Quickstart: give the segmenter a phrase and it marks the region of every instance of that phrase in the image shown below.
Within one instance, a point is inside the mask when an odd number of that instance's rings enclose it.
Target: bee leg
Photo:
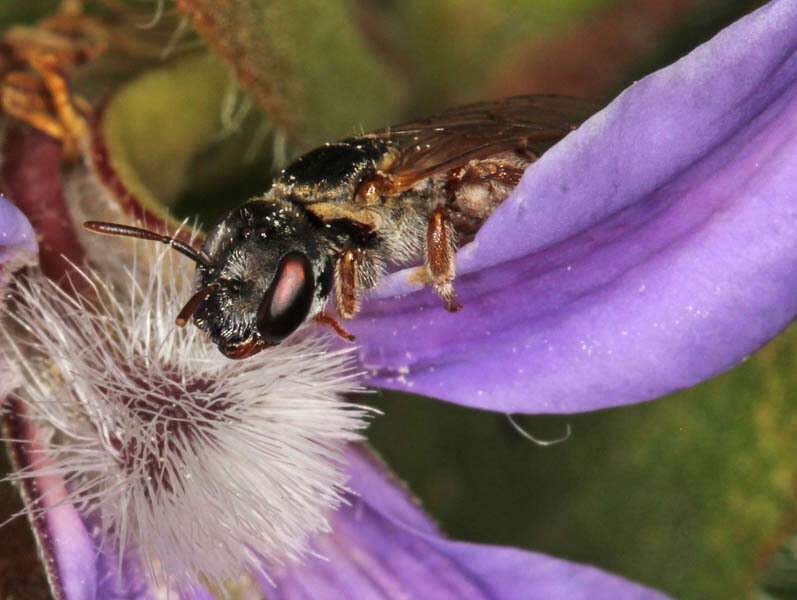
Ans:
[[[363,256],[361,250],[354,248],[348,248],[342,254],[336,263],[335,274],[336,304],[338,312],[343,319],[352,319],[359,310],[359,281],[361,276],[359,272],[361,268]]]
[[[452,282],[455,275],[455,267],[454,263],[455,247],[453,226],[446,210],[438,207],[433,213],[428,225],[426,245],[427,257],[427,266],[431,277],[431,281],[443,301],[446,310],[454,313],[463,307],[457,300]]]
[[[350,342],[355,341],[355,336],[351,334],[340,325],[337,320],[323,311],[322,311],[314,316],[314,319],[321,324],[329,326],[342,338]]]

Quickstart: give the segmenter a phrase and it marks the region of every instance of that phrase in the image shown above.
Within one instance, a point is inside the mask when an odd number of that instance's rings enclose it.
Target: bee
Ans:
[[[358,314],[362,292],[376,285],[387,268],[423,261],[421,281],[435,287],[446,309],[453,312],[460,308],[453,285],[455,248],[471,239],[482,224],[518,183],[526,167],[596,110],[595,104],[573,98],[537,95],[516,97],[458,107],[428,118],[323,145],[297,158],[276,177],[270,190],[230,211],[213,227],[198,250],[173,237],[126,225],[89,221],[84,226],[98,233],[139,237],[168,244],[196,262],[195,291],[176,318],[180,327],[192,318],[227,357],[241,359],[281,342],[310,318],[332,326],[344,339],[354,339],[324,310],[333,295],[339,316],[348,320]]]

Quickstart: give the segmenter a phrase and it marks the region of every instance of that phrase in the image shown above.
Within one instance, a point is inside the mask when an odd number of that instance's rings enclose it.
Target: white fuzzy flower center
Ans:
[[[348,353],[330,352],[318,340],[287,342],[241,362],[226,359],[192,327],[174,328],[174,310],[188,284],[180,270],[167,267],[173,258],[165,248],[144,283],[131,274],[127,286],[109,286],[93,273],[84,278],[98,292],[92,300],[74,299],[39,274],[29,274],[5,315],[0,359],[23,383],[12,393],[23,402],[44,438],[56,470],[66,480],[73,502],[81,509],[106,548],[118,554],[137,548],[155,582],[182,587],[203,578],[217,585],[237,575],[302,557],[311,536],[328,529],[327,516],[340,502],[345,483],[342,465],[344,445],[359,438],[366,410],[343,401],[340,395],[357,389]],[[36,476],[36,471],[23,471],[13,477]]]

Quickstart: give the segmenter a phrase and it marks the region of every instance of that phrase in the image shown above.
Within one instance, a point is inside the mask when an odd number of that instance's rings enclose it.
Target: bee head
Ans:
[[[328,296],[331,280],[330,264],[305,214],[295,206],[277,201],[253,200],[227,214],[212,230],[203,245],[201,253],[208,257],[207,264],[197,264],[194,295],[178,317],[184,322],[193,314],[194,323],[207,333],[225,355],[231,358],[245,358],[262,349],[279,343],[297,329],[312,313],[320,311]]]
[[[332,283],[332,266],[306,214],[293,204],[275,199],[261,199],[251,201],[230,212],[215,225],[199,251],[176,239],[138,228],[104,222],[88,222],[84,224],[90,230],[102,233],[138,237],[167,243],[196,262],[195,292],[177,316],[176,322],[181,327],[190,319],[215,342],[221,352],[231,358],[246,358],[265,348],[278,344],[302,325],[310,315],[321,310],[328,297]]]

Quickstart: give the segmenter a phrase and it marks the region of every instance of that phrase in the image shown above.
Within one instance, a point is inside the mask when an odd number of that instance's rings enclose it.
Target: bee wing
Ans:
[[[435,116],[373,132],[369,136],[384,138],[390,141],[394,158],[383,171],[391,180],[389,195],[399,194],[425,178],[463,166],[473,159],[484,159],[508,151],[522,151],[533,161],[552,145],[576,127],[599,108],[597,104],[580,99],[548,95],[526,95],[490,102],[477,103],[452,109]]]

